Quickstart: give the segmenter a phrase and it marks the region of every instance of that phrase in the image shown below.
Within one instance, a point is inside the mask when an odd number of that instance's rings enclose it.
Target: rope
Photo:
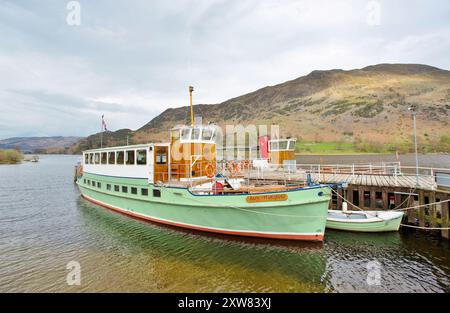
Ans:
[[[403,224],[399,224],[403,227],[406,227],[419,229],[434,230],[449,230],[450,228],[450,227],[425,227],[409,225]]]
[[[419,205],[411,207],[406,208],[396,209],[396,211],[403,211],[411,209],[415,209],[417,208],[429,206],[443,203],[450,202],[450,199],[446,199],[448,200],[445,200],[437,202],[427,204]]]

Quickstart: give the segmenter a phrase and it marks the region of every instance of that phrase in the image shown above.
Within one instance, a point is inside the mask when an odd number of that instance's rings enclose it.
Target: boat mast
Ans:
[[[193,86],[189,86],[190,103],[191,117],[191,126],[194,127],[194,114],[193,110],[192,95],[193,90],[194,92],[194,88]]]

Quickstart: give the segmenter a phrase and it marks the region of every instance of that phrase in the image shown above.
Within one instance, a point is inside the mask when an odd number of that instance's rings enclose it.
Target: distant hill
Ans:
[[[435,144],[437,148],[444,137],[444,143],[448,141],[450,114],[450,71],[430,66],[417,64],[380,64],[347,71],[338,69],[318,71],[314,71],[307,75],[277,85],[265,87],[256,91],[216,104],[194,105],[195,115],[201,115],[204,122],[212,121],[222,126],[228,124],[279,124],[282,135],[294,136],[307,141],[367,141],[381,144],[390,143],[403,144],[411,140],[411,116],[406,108],[413,103],[418,106],[418,135],[421,143]],[[138,143],[159,140],[167,140],[167,130],[175,125],[188,123],[189,106],[177,108],[167,109],[144,126],[132,133],[132,143]],[[123,143],[122,135],[111,133],[111,142],[119,141]]]
[[[21,151],[27,153],[69,153],[69,148],[81,139],[81,137],[70,137],[56,136],[54,137],[17,137],[0,140],[0,149],[13,149],[20,148]]]

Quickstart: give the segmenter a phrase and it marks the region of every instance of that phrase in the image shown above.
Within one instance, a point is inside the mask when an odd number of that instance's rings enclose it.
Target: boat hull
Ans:
[[[249,203],[247,195],[194,195],[187,188],[160,187],[149,184],[145,180],[108,177],[90,174],[84,174],[77,182],[83,198],[91,202],[109,209],[143,220],[196,230],[231,235],[293,240],[323,241],[330,194],[329,188],[325,186],[275,193],[256,194],[257,197],[268,195],[272,198],[274,194],[288,195],[286,200],[280,201],[259,201]],[[103,189],[108,184],[125,186],[135,186],[139,189],[143,187],[149,190],[148,196],[126,194]],[[95,186],[83,182],[87,179],[90,181],[95,180]],[[153,197],[153,190],[158,190],[159,197]],[[97,182],[101,182],[101,188],[97,187]]]
[[[327,218],[326,228],[346,231],[359,232],[385,232],[398,231],[400,226],[403,215],[403,213],[394,212],[397,214],[388,215],[382,218],[371,218],[367,221],[348,220],[344,220],[340,221],[336,219]]]

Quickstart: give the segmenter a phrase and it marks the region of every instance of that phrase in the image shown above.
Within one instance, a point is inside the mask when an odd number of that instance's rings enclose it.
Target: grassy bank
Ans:
[[[411,153],[414,152],[414,148],[413,143],[405,141],[386,144],[365,141],[345,142],[334,141],[332,142],[324,142],[298,141],[296,147],[296,153],[299,154],[377,154],[391,154],[397,152],[401,154]],[[419,153],[423,154],[432,153],[450,153],[450,138],[444,135],[440,140],[435,142],[431,141],[419,142],[418,147]]]
[[[13,164],[20,163],[23,159],[23,155],[20,151],[14,150],[10,149],[12,150],[0,150],[0,164]]]

